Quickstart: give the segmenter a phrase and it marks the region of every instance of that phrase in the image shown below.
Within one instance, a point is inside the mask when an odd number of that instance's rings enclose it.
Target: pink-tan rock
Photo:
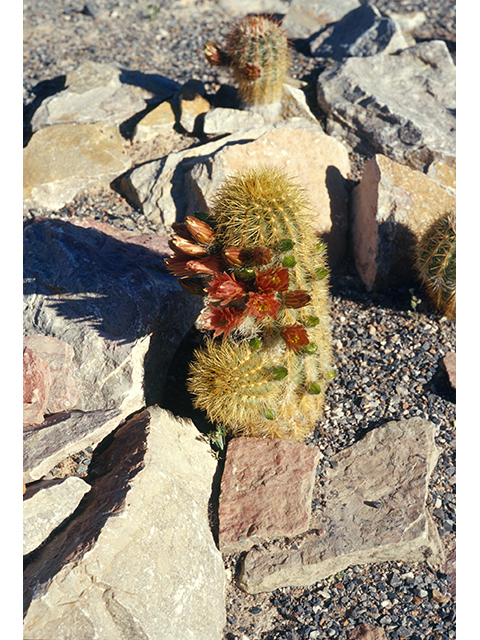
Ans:
[[[270,540],[281,537],[297,535],[307,530],[310,522],[312,494],[319,454],[317,449],[303,444],[276,439],[246,438],[235,438],[229,442],[221,486],[219,505],[219,546],[222,551],[229,552],[248,549],[260,540]]]
[[[365,167],[360,184],[352,192],[352,245],[356,268],[367,290],[387,288],[393,285],[405,284],[413,281],[415,277],[413,266],[414,247],[417,240],[436,219],[447,210],[455,209],[455,197],[436,181],[422,172],[400,164],[378,153],[368,161]]]
[[[444,357],[442,361],[450,383],[452,388],[456,390],[456,352],[448,352]]]
[[[24,344],[23,349],[23,426],[33,425],[42,423],[46,412],[46,408],[50,389],[52,382],[52,377],[49,364],[43,359],[33,350]]]

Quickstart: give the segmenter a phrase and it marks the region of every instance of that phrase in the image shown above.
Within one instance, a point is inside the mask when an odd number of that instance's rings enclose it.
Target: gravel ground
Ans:
[[[439,362],[448,351],[456,350],[455,324],[430,312],[420,288],[395,290],[380,294],[367,294],[349,261],[332,279],[333,324],[337,374],[328,391],[325,415],[310,442],[317,444],[322,452],[317,478],[320,485],[331,455],[359,439],[368,430],[387,421],[422,416],[437,425],[437,444],[442,451],[429,488],[428,507],[437,525],[447,554],[455,549],[455,449],[455,397]],[[210,96],[232,79],[225,70],[209,67],[203,59],[203,46],[206,40],[221,42],[231,20],[214,2],[203,0],[181,2],[121,0],[24,0],[24,87],[25,141],[29,135],[28,122],[37,99],[58,89],[65,75],[87,59],[105,63],[115,62],[140,71],[160,73],[181,83],[193,77],[203,81]],[[389,639],[403,638],[443,640],[455,638],[455,584],[449,574],[436,571],[426,563],[383,563],[372,566],[353,566],[343,573],[305,588],[286,588],[254,596],[244,594],[233,583],[240,556],[225,556],[229,580],[227,592],[227,623],[224,640],[294,640],[308,638],[348,638],[349,631],[362,622],[383,627]],[[90,216],[122,228],[147,233],[155,232],[146,218],[117,193],[106,189],[78,196],[73,203],[55,215]],[[403,0],[377,0],[373,2],[379,9],[401,13],[424,10],[428,19],[414,34],[417,39],[443,38],[455,54],[455,2],[439,0],[411,2]],[[302,53],[298,45],[290,74],[311,83],[320,70],[317,63]],[[178,132],[170,143],[170,149],[198,144],[198,140]],[[359,178],[366,158],[352,154],[351,187]],[[186,361],[180,357],[171,372],[170,383],[177,385]],[[198,338],[193,331],[186,339],[181,352],[187,355]],[[322,123],[322,115],[314,105],[314,91],[307,91],[312,109]],[[85,475],[88,456],[72,462],[83,465],[77,475]],[[52,215],[49,211],[28,210],[23,216]],[[151,157],[160,157],[162,149],[150,149]],[[132,149],[141,162],[145,151]]]

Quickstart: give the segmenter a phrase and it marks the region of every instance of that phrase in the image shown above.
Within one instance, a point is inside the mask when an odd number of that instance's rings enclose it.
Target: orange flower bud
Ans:
[[[185,220],[186,227],[196,241],[201,244],[206,245],[210,244],[214,238],[214,232],[212,228],[207,223],[192,216],[187,216]]]
[[[242,266],[248,258],[248,252],[246,249],[239,247],[228,247],[221,252],[227,264],[234,266]]]
[[[306,306],[311,300],[311,296],[306,292],[302,290],[296,290],[292,291],[288,291],[285,295],[285,307],[297,309]]]
[[[250,255],[252,262],[257,265],[265,265],[272,261],[273,253],[268,247],[259,246],[252,249]]]
[[[169,242],[169,246],[177,255],[185,254],[189,256],[203,257],[208,256],[208,251],[202,246],[179,236],[173,236]]]
[[[201,296],[205,296],[206,294],[202,280],[199,278],[191,277],[193,278],[180,278],[178,281],[181,286],[187,290],[190,294]]]

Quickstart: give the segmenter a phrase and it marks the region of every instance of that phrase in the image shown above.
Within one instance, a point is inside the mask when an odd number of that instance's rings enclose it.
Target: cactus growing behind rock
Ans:
[[[421,281],[431,302],[439,312],[451,319],[455,319],[456,315],[456,212],[446,212],[433,223],[419,241],[416,248],[416,267]]]
[[[197,351],[191,364],[188,385],[196,407],[204,410],[211,421],[226,426],[232,434],[303,440],[310,434],[320,417],[328,380],[333,376],[332,363],[328,279],[324,245],[318,242],[310,223],[307,202],[303,192],[290,177],[274,168],[264,167],[244,171],[230,177],[219,190],[209,218],[187,218],[186,225],[205,229],[202,240],[194,250],[187,243],[195,244],[194,238],[188,236],[186,226],[176,225],[176,232],[171,245],[176,254],[166,263],[190,291],[208,296],[201,320],[204,329],[214,331],[205,346]],[[180,246],[191,253],[182,255]]]
[[[230,66],[238,83],[240,96],[245,106],[250,107],[278,102],[281,98],[290,60],[287,37],[285,33],[276,22],[260,16],[246,16],[238,21],[227,35],[225,51],[209,41],[205,47],[205,54],[210,63],[214,65]]]

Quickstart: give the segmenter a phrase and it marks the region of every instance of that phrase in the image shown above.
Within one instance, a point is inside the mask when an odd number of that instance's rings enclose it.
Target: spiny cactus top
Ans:
[[[180,283],[191,292],[206,296],[206,303],[201,319],[204,330],[213,332],[191,362],[189,385],[196,406],[204,410],[210,419],[227,427],[234,434],[274,437],[303,440],[319,420],[328,379],[333,376],[330,331],[328,276],[324,245],[319,242],[310,223],[307,203],[304,193],[290,177],[274,168],[262,167],[244,171],[230,177],[219,190],[210,215],[200,214],[187,218],[184,224],[176,225],[171,244],[174,254],[167,262],[168,269],[180,278]]]
[[[419,241],[416,250],[416,266],[420,279],[426,290],[428,297],[437,310],[451,319],[455,319],[456,315],[456,211],[444,213],[433,223]]]
[[[208,42],[205,47],[205,55],[211,64],[216,65],[230,66],[239,85],[239,95],[246,106],[269,104],[280,100],[290,61],[287,37],[285,33],[276,22],[265,17],[257,16],[247,16],[237,21],[227,36],[225,50],[220,49],[216,44]]]

